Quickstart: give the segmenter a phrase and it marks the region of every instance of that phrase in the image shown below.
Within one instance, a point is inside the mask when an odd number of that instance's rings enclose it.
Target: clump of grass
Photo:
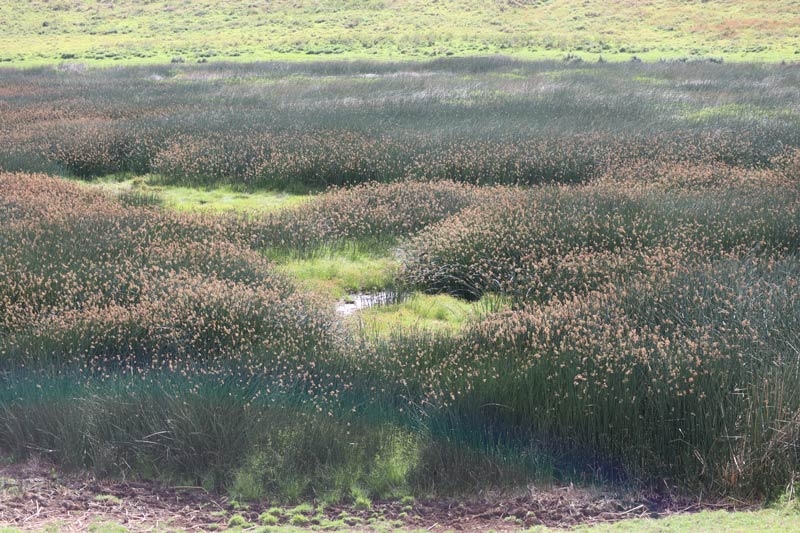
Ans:
[[[273,526],[279,524],[280,520],[279,517],[273,514],[266,513],[262,513],[259,517],[259,523],[264,526]]]
[[[236,514],[231,516],[227,524],[228,528],[240,528],[244,529],[248,528],[253,527],[253,524],[249,523],[242,515]]]
[[[120,505],[123,501],[117,497],[113,495],[108,494],[106,495],[99,495],[95,497],[95,501],[100,502],[105,502],[110,503],[116,505]]]
[[[759,180],[755,185],[728,188],[669,191],[657,186],[629,186],[625,189],[603,183],[573,188],[560,187],[496,189],[487,193],[488,200],[416,235],[405,247],[401,277],[408,285],[433,293],[443,292],[476,300],[487,292],[495,292],[526,300],[546,301],[553,297],[567,297],[576,292],[590,290],[608,281],[621,281],[627,273],[661,267],[649,264],[659,249],[692,248],[697,255],[712,255],[739,249],[757,249],[763,251],[796,250],[800,241],[796,186],[769,185]]]
[[[289,524],[295,526],[305,526],[309,524],[310,520],[308,517],[301,514],[293,514],[289,519]]]
[[[475,188],[450,182],[433,183],[412,181],[392,184],[370,183],[354,187],[330,191],[297,208],[282,211],[273,215],[248,221],[254,247],[271,249],[273,253],[305,258],[319,253],[320,249],[334,250],[351,248],[355,245],[363,250],[386,250],[401,238],[412,234],[457,212],[471,204]]]
[[[764,495],[788,483],[800,464],[800,455],[794,443],[798,408],[795,380],[798,307],[798,258],[766,259],[732,256],[717,261],[676,263],[673,271],[632,276],[625,285],[608,284],[595,290],[546,304],[503,312],[473,327],[459,347],[431,346],[429,353],[437,352],[427,397],[436,412],[450,425],[457,419],[499,431],[524,430],[562,444],[562,453],[571,448],[580,461],[597,461],[609,476],[644,479],[673,479],[681,485]]]
[[[7,244],[0,253],[0,268],[6,281],[0,289],[3,312],[0,318],[0,350],[6,363],[31,365],[76,363],[95,369],[144,364],[154,367],[199,362],[227,364],[231,361],[262,363],[289,355],[310,354],[332,340],[327,331],[331,318],[298,293],[261,256],[219,229],[211,219],[180,217],[145,207],[130,207],[114,199],[84,191],[76,185],[40,176],[0,175],[3,211],[0,236]]]
[[[363,490],[357,487],[355,487],[351,490],[351,494],[353,499],[353,505],[354,509],[359,510],[368,510],[372,508],[372,503]]]

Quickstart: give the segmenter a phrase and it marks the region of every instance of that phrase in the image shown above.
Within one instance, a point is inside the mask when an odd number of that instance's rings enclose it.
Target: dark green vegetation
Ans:
[[[0,5],[0,62],[23,66],[73,62],[106,65],[227,60],[251,61],[270,59],[297,60],[324,57],[390,59],[424,59],[436,56],[509,54],[526,59],[549,59],[569,56],[617,61],[638,57],[648,60],[709,57],[738,61],[790,61],[799,54],[800,12],[793,0],[705,0],[701,1],[659,0],[616,2],[612,4],[599,0],[439,0],[328,0],[324,2],[304,0],[216,0],[212,2],[153,0],[145,2],[130,0],[9,0]]]
[[[103,474],[163,478],[226,490],[241,498],[347,500],[367,506],[372,498],[460,493],[556,480],[615,482],[655,490],[756,498],[781,496],[800,472],[800,146],[797,67],[733,66],[708,63],[584,65],[469,59],[409,65],[362,63],[279,64],[136,68],[110,71],[7,71],[3,79],[0,230],[0,449],[17,457],[42,453],[68,467],[90,467]],[[221,214],[173,212],[163,200],[167,185],[227,187],[235,195],[254,188],[326,191],[281,209]],[[331,298],[357,289],[391,292],[392,306],[365,312],[365,319],[394,313],[398,329],[358,328],[333,313]],[[73,181],[18,172],[44,172],[87,180],[111,173],[150,173],[144,185],[109,196]],[[459,327],[418,328],[402,315],[415,309],[418,315]]]

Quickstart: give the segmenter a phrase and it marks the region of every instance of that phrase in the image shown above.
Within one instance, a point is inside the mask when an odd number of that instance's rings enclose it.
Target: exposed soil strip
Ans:
[[[0,467],[0,525],[29,531],[55,525],[62,531],[84,531],[92,524],[107,522],[119,523],[132,531],[149,531],[165,528],[189,531],[206,531],[223,529],[232,514],[238,514],[257,525],[259,515],[269,507],[267,503],[250,505],[247,510],[237,509],[227,498],[211,494],[199,487],[166,487],[156,483],[99,480],[87,475],[61,475],[48,465],[36,462]],[[697,511],[706,508],[740,510],[756,507],[729,503],[699,503],[640,495],[627,497],[594,490],[561,487],[510,498],[488,498],[468,501],[442,500],[416,502],[410,507],[398,501],[374,502],[371,509],[355,509],[347,504],[327,507],[324,514],[331,520],[338,519],[343,511],[353,518],[343,520],[348,530],[370,531],[371,527],[366,521],[377,516],[383,523],[400,520],[410,529],[473,531],[492,529],[509,531],[539,525],[562,527],[644,517],[661,517],[675,513]],[[316,519],[309,517],[312,526]]]

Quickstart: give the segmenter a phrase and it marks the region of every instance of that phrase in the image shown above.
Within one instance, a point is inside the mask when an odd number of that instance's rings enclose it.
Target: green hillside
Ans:
[[[316,57],[418,59],[440,56],[502,54],[528,58],[561,58],[569,54],[587,59],[628,60],[635,56],[645,60],[711,57],[734,61],[790,61],[800,58],[800,2],[793,0],[627,0],[611,3],[598,0],[507,0],[501,1],[461,0],[328,0],[320,3],[303,0],[231,0],[198,2],[185,0],[149,1],[10,0],[0,3],[0,63],[9,66],[31,66],[66,61],[105,65],[175,61],[299,59]]]

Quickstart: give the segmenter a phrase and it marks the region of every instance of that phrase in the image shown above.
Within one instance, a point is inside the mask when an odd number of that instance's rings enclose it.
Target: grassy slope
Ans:
[[[714,56],[732,60],[780,61],[800,58],[800,6],[796,0],[715,0],[688,2],[673,0],[627,0],[611,4],[600,0],[504,0],[489,2],[478,0],[445,0],[434,3],[424,0],[330,0],[326,2],[279,0],[234,0],[195,2],[169,0],[104,2],[89,0],[11,0],[0,3],[0,62],[15,66],[50,64],[66,60],[100,64],[163,62],[179,56],[187,61],[289,59],[312,58],[322,54],[351,58],[423,58],[446,55],[505,54],[531,58],[561,58],[568,52],[590,58],[625,60],[635,55],[644,59]]]

